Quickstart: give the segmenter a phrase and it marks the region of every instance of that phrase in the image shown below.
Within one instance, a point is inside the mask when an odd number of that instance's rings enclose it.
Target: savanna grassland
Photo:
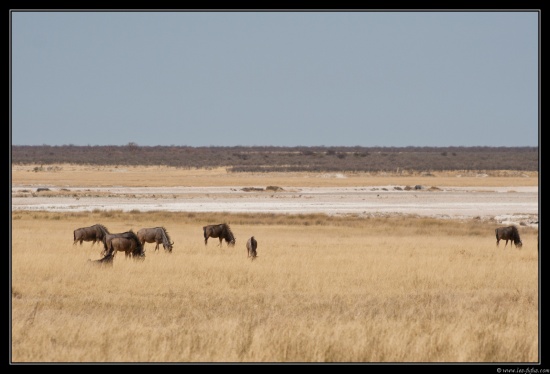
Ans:
[[[61,213],[42,211],[11,211],[11,363],[87,362],[218,363],[226,362],[443,363],[537,363],[540,359],[538,228],[520,227],[523,248],[495,246],[496,222],[403,216],[377,217],[306,215],[115,211],[95,210],[91,212]],[[43,164],[12,164],[12,184],[38,186],[300,186],[407,185],[422,184],[448,186],[533,186],[538,184],[538,172],[530,170],[442,171],[393,173],[377,172],[346,173],[346,178],[324,178],[324,172],[234,173],[220,167],[187,169],[165,166]],[[111,267],[96,266],[91,260],[101,259],[102,244],[73,244],[73,230],[100,222],[112,233],[164,225],[175,245],[172,253],[154,250],[154,244],[145,243],[146,259],[138,262],[117,254]],[[237,240],[235,247],[219,246],[217,238],[204,243],[202,225],[229,222]],[[253,234],[258,242],[258,259],[248,260],[244,243]]]
[[[538,362],[538,270],[537,229],[522,230],[523,249],[496,247],[491,224],[405,217],[368,219],[316,216],[236,215],[176,213],[104,212],[63,214],[44,212],[13,212],[12,240],[12,360],[20,362]],[[146,260],[136,261],[117,254],[112,267],[100,268],[87,261],[99,259],[102,246],[86,243],[73,245],[72,230],[100,221],[113,232],[165,225],[174,244],[174,252],[154,251],[154,244],[146,244]],[[205,247],[201,228],[204,223],[229,220],[238,243],[232,248],[211,239]],[[252,234],[258,239],[258,258],[253,262],[246,257],[245,241]]]

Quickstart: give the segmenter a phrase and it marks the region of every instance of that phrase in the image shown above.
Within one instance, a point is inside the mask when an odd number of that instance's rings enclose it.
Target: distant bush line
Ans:
[[[11,164],[36,164],[47,165],[64,163],[96,165],[163,166],[183,168],[211,168],[224,167],[230,172],[382,172],[474,170],[504,170],[539,171],[539,147],[344,147],[327,147],[323,146],[307,147],[243,146],[223,147],[157,146],[140,146],[132,142],[123,146],[76,146],[72,145],[54,146],[11,146]]]

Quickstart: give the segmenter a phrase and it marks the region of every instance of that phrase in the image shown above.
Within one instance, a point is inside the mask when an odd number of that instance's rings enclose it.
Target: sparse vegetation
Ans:
[[[347,147],[239,147],[139,146],[133,142],[125,146],[12,146],[12,164],[41,164],[35,171],[44,171],[46,165],[62,164],[67,163],[93,165],[121,165],[168,166],[182,168],[200,168],[207,169],[223,167],[230,172],[373,172],[400,170],[404,171],[481,170],[500,170],[537,171],[539,167],[539,147]],[[442,157],[452,153],[453,157]]]

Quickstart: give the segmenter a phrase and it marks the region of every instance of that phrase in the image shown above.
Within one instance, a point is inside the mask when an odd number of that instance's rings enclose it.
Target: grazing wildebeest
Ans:
[[[248,257],[252,259],[253,261],[257,256],[257,242],[253,235],[251,238],[249,238],[246,244],[247,251],[248,253]]]
[[[162,244],[165,250],[165,251],[172,252],[173,245],[167,231],[164,227],[157,227],[153,228],[143,228],[138,230],[137,235],[143,246],[146,242],[149,243],[156,243],[155,250],[159,250],[159,244],[163,243]]]
[[[495,229],[496,239],[496,244],[498,247],[500,239],[506,241],[505,248],[509,239],[516,247],[522,248],[522,242],[519,235],[518,229],[514,226],[508,226],[506,227],[502,227]]]
[[[117,251],[125,252],[125,258],[132,257],[135,259],[142,259],[145,257],[144,248],[141,242],[135,233],[131,230],[123,233],[111,234],[107,234],[104,239],[104,253],[106,256],[111,255],[115,255]]]
[[[83,241],[92,241],[92,246],[97,242],[103,242],[105,235],[109,233],[108,229],[104,226],[100,224],[95,225],[76,229],[73,234],[74,236],[74,240],[73,245],[80,241],[81,246]]]
[[[221,248],[222,242],[224,238],[228,246],[235,246],[236,239],[233,234],[228,224],[224,223],[223,224],[211,225],[204,226],[203,229],[204,237],[205,241],[205,245],[207,245],[207,241],[209,237],[215,238],[219,238],[219,245]]]
[[[114,256],[113,254],[108,254],[103,257],[103,258],[96,260],[91,261],[93,260],[88,259],[88,262],[92,264],[93,265],[105,267],[114,265],[113,264],[113,260]]]

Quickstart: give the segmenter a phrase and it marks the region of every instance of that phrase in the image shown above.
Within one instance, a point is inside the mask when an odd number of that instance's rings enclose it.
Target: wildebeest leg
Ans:
[[[223,239],[221,236],[219,239],[219,246],[222,247],[222,243]]]
[[[104,248],[103,253],[105,256],[109,255],[113,255],[114,257],[114,254],[112,250],[112,247],[105,243],[104,244]]]

